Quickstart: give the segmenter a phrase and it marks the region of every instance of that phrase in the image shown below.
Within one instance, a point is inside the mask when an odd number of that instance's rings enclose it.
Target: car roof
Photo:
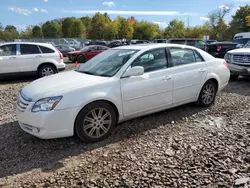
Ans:
[[[156,43],[151,43],[149,44],[140,44],[132,45],[124,46],[120,46],[112,49],[119,49],[134,50],[145,50],[149,49],[148,50],[156,48],[167,47],[178,47],[182,48],[187,47],[191,49],[197,49],[191,46],[186,45],[174,44],[161,43],[155,44]]]
[[[202,40],[204,39],[194,38],[176,38],[178,39],[172,38],[174,39],[169,39],[169,41],[174,40]]]
[[[237,45],[239,43],[229,42],[215,42],[210,45],[215,44],[233,44]]]
[[[49,47],[53,46],[53,45],[49,43],[45,43],[31,42],[5,42],[7,43],[3,43],[3,45],[18,44],[25,44],[38,45],[47,46],[51,46]]]

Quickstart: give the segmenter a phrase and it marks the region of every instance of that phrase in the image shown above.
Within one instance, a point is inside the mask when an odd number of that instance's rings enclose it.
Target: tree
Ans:
[[[249,5],[245,5],[245,6],[239,8],[236,12],[234,16],[232,16],[232,21],[230,23],[230,31],[234,34],[241,32],[248,32],[250,30],[250,26],[247,24],[247,20],[246,17],[250,15],[250,7]]]
[[[42,37],[43,34],[42,31],[41,27],[40,27],[36,25],[36,26],[33,27],[32,32],[32,36],[38,38]]]
[[[206,32],[205,27],[201,26],[195,26],[197,27],[186,28],[185,35],[186,38],[204,38],[202,37],[206,35]]]
[[[92,18],[91,22],[92,28],[90,33],[90,37],[93,39],[102,39],[104,38],[104,34],[103,31],[105,28],[105,26],[106,24],[111,22],[108,16],[106,16],[100,13],[96,13]]]
[[[59,37],[59,30],[56,23],[52,21],[49,21],[45,22],[42,26],[42,30],[44,37]]]
[[[87,38],[88,38],[92,28],[92,24],[91,23],[92,19],[90,17],[86,16],[85,17],[81,17],[80,19],[85,27],[86,32],[85,30],[86,39]]]
[[[65,18],[64,20],[63,18],[62,25],[62,31],[63,37],[69,37],[73,34],[71,34],[73,25],[73,18]]]
[[[3,26],[1,22],[0,23],[0,31],[3,31]]]
[[[18,36],[18,32],[15,26],[11,25],[8,25],[6,26],[4,31],[7,32],[9,32],[12,36],[13,38],[17,38]]]
[[[228,27],[225,23],[224,18],[229,14],[232,9],[232,6],[225,5],[221,6],[217,9],[208,14],[209,20],[206,24],[209,26],[207,27],[209,30],[207,32],[210,37],[219,40],[226,40],[224,39],[228,37],[224,37],[229,33],[225,33],[228,32]]]
[[[179,21],[175,19],[171,21],[170,21],[169,25],[166,28],[164,32],[164,37],[169,39],[174,38],[184,38],[185,36],[185,26],[183,21]]]
[[[140,21],[142,22],[135,22],[134,31],[134,38],[139,39],[144,39],[151,40],[155,38],[155,37],[159,35],[158,34],[160,30],[158,25],[150,22],[144,21]]]
[[[71,37],[79,37],[83,38],[85,36],[85,32],[86,30],[83,24],[80,19],[74,19],[73,22],[71,34]]]

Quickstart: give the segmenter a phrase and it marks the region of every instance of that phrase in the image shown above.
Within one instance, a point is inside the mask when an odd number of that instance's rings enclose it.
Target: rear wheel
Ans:
[[[84,55],[79,55],[77,58],[77,62],[79,63],[83,63],[87,60],[86,59]]]
[[[50,65],[43,65],[40,69],[39,67],[38,73],[40,78],[43,77],[52,75],[57,73],[56,69],[52,66]]]
[[[216,95],[217,89],[216,84],[211,80],[210,80],[206,82],[202,88],[199,96],[198,103],[199,104],[206,107],[210,106],[214,103]]]
[[[81,110],[77,117],[75,124],[75,131],[78,137],[84,141],[85,142],[91,143],[92,142],[96,142],[104,139],[108,137],[112,131],[112,130],[116,123],[116,114],[112,106],[106,102],[95,102],[89,104]]]
[[[234,81],[238,79],[239,77],[239,75],[231,74],[230,76],[230,80],[233,80]]]

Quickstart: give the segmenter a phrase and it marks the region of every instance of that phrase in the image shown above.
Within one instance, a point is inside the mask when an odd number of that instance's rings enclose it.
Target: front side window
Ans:
[[[40,54],[40,53],[39,49],[37,45],[22,44],[20,44],[21,55],[25,55],[36,54]]]
[[[196,47],[202,47],[206,46],[206,43],[202,40],[198,40],[196,45],[198,46]]]
[[[174,64],[171,66],[177,66],[189,64],[196,62],[195,56],[194,55],[193,50],[189,49],[177,48],[169,48],[172,60],[172,64]]]
[[[6,45],[0,46],[0,56],[7,56],[16,55],[16,44],[9,44],[11,45]]]
[[[138,50],[133,50],[121,49],[119,50],[111,49],[103,52],[91,59],[81,66],[80,67],[77,71],[83,73],[92,75],[101,76],[111,77],[115,75],[125,64],[137,51]]]
[[[144,72],[149,72],[158,70],[167,68],[167,65],[166,52],[165,48],[161,48],[159,49],[151,50],[145,53],[139,57],[132,63],[131,67],[137,66],[141,66],[144,68]]]

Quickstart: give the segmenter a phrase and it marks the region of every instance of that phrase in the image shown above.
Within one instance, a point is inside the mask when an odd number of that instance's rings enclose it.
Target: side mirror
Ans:
[[[122,77],[124,78],[124,77],[139,76],[144,74],[144,68],[141,66],[137,66],[133,67],[127,70]]]

